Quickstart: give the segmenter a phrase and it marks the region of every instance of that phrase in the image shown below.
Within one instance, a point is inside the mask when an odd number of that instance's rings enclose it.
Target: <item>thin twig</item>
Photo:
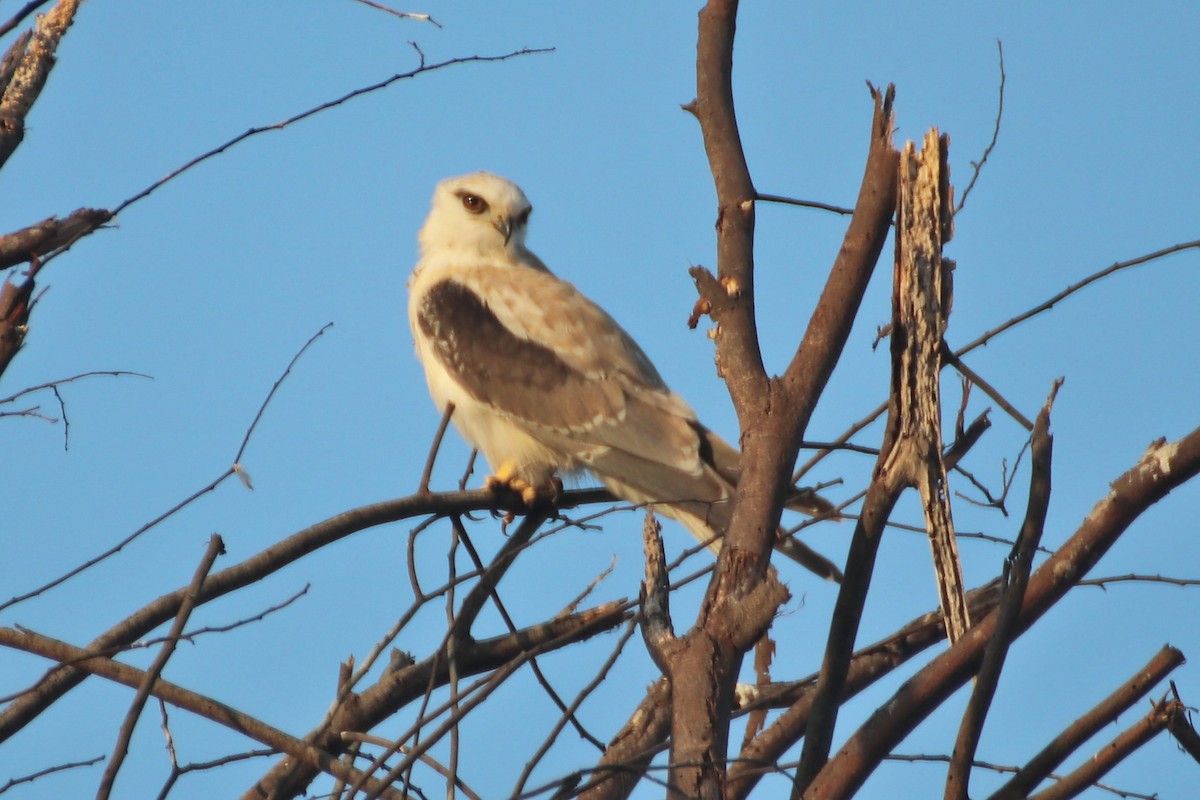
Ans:
[[[978,162],[972,162],[973,173],[955,209],[955,216],[961,211],[983,168],[996,145],[1001,126],[1004,104],[1006,78],[1002,40],[997,40],[1000,77],[998,104],[993,133],[990,141]]]
[[[97,800],[107,800],[118,772],[125,758],[136,725],[146,702],[149,698],[162,671],[175,649],[189,617],[199,598],[202,586],[217,557],[225,552],[223,541],[218,534],[212,534],[208,547],[196,570],[186,595],[166,640],[151,665],[146,671],[120,729],[112,755],[107,764],[96,795]]]
[[[431,757],[426,754],[420,757],[420,761],[433,769],[448,780],[452,779],[455,787],[460,790],[472,800],[480,800],[480,796],[462,781],[460,777]],[[374,745],[381,747],[390,747],[392,743],[386,738],[358,732],[346,731],[341,733],[342,738],[348,741]],[[406,748],[401,748],[400,753],[406,752]]]
[[[88,760],[61,764],[46,768],[27,775],[9,779],[0,789],[0,794],[6,793],[10,789],[20,784],[32,782],[47,775],[67,770],[94,765],[104,760],[105,756],[101,755]]]
[[[965,378],[981,389],[1006,412],[1011,416],[1028,431],[1032,431],[1033,423],[1013,406],[993,387],[985,380],[965,364],[950,348],[943,340],[942,344],[941,357],[952,366]]]
[[[91,377],[102,376],[123,377],[127,376],[144,378],[149,380],[153,380],[152,376],[141,373],[129,371],[114,370],[112,371],[91,371],[78,374],[67,378],[50,381],[23,389],[7,397],[0,398],[0,405],[8,404],[20,398],[41,390],[50,389]]]
[[[8,20],[0,26],[0,37],[15,29],[31,13],[41,6],[46,4],[50,0],[30,0],[26,5],[19,10]]]
[[[427,494],[436,458],[448,426],[455,409],[454,402],[447,402],[444,412],[429,451],[417,490],[419,494]]]
[[[241,464],[243,455],[256,428],[276,392],[287,378],[299,360],[318,338],[334,325],[330,322],[324,325],[314,334],[308,340],[294,355],[283,372],[277,379],[260,406],[251,424],[247,430],[239,448],[233,460],[233,464]]]
[[[817,201],[802,200],[783,196],[756,192],[756,200],[761,201],[805,207],[828,211],[841,215],[850,215],[854,214],[854,209],[829,204]]]
[[[568,707],[564,709],[558,720],[547,735],[538,749],[526,764],[511,795],[520,795],[534,769],[550,749],[558,740],[558,736],[568,722],[579,727],[575,714],[582,703],[593,691],[601,685],[621,654],[626,644],[637,629],[635,621],[630,620],[609,657],[601,666],[594,678],[582,689]]]
[[[561,712],[573,725],[580,737],[592,744],[603,753],[605,745],[583,727],[543,673],[536,659],[530,658],[531,669],[542,688]],[[465,528],[460,528],[458,536],[477,570],[484,570],[484,565]],[[517,628],[501,599],[497,591],[493,589],[490,596],[492,601],[510,633],[515,633]]]
[[[291,360],[283,373],[277,380],[259,408],[244,436],[233,461],[233,465],[208,484],[136,530],[113,546],[60,576],[22,595],[15,596],[0,604],[0,611],[49,591],[119,552],[144,534],[206,494],[211,492],[232,475],[238,474],[249,487],[249,478],[241,467],[241,459],[254,431],[283,380],[288,376],[300,357],[333,323],[329,323],[312,336]],[[68,382],[93,373],[85,373],[62,381]]]
[[[443,26],[426,13],[420,13],[404,12],[393,9],[371,0],[355,0],[358,2],[373,8],[393,15],[399,18],[406,19],[412,19],[420,21],[428,22],[441,30]]]
[[[422,55],[419,66],[409,72],[397,74],[371,85],[353,90],[335,99],[322,103],[274,124],[252,128],[228,140],[222,144],[192,159],[121,203],[112,211],[116,215],[133,204],[143,199],[162,186],[201,163],[254,136],[267,132],[281,130],[300,121],[363,95],[381,90],[399,81],[412,78],[423,73],[465,63],[504,61],[521,56],[552,52],[554,48],[524,48],[498,56],[474,56],[458,57],[432,64],[426,64]]]
[[[914,763],[924,762],[949,763],[952,757],[945,754],[909,754],[891,753],[884,760]],[[1158,796],[1139,793],[1110,786],[1099,782],[1091,784],[1094,788],[1109,792],[1127,800],[1162,800]],[[976,760],[971,763],[976,768],[985,769],[1002,774],[1017,772],[1020,768],[1016,766]],[[1062,779],[1062,774],[1052,773],[1046,776],[1055,781]]]
[[[119,552],[142,535],[185,508],[204,495],[213,491],[223,482],[234,473],[232,469],[227,469],[219,477],[133,532],[113,546],[70,570],[62,575],[44,584],[21,595],[17,595],[0,604],[0,611],[40,595],[58,586]]]
[[[1102,577],[1082,580],[1077,583],[1078,586],[1090,586],[1104,588],[1110,583],[1131,582],[1145,582],[1171,584],[1183,587],[1200,586],[1200,579],[1170,577],[1166,576],[1129,573],[1123,575]]]
[[[989,342],[991,338],[1027,320],[1052,308],[1062,300],[1101,279],[1122,270],[1143,264],[1189,249],[1200,249],[1200,239],[1171,246],[1129,260],[1115,263],[1067,287],[1047,300],[1027,310],[996,327],[985,332],[974,340],[954,351],[956,356],[960,357]]]

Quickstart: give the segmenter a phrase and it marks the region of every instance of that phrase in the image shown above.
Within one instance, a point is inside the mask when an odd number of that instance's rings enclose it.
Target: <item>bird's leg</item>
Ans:
[[[510,491],[520,496],[523,503],[528,507],[532,507],[544,494],[538,487],[518,475],[516,465],[511,462],[504,462],[499,466],[494,475],[490,475],[485,479],[484,488],[488,491],[495,493]],[[548,492],[552,499],[556,499],[561,491],[561,482]]]

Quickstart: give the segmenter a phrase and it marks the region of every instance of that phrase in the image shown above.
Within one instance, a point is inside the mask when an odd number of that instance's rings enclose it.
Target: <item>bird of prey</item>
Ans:
[[[555,276],[524,244],[532,206],[519,186],[494,174],[480,172],[441,181],[434,191],[431,211],[419,234],[420,258],[410,280],[409,321],[433,400],[441,412],[453,403],[452,421],[465,439],[485,456],[493,472],[487,488],[507,487],[521,494],[527,505],[553,488],[556,476],[587,470],[616,496],[656,510],[675,519],[715,551],[730,520],[732,499],[739,474],[739,452],[699,422],[689,404],[669,389],[643,350],[609,315],[569,283]],[[825,578],[841,579],[834,565],[793,538],[780,538],[776,548]],[[809,492],[796,495],[810,513],[826,511],[828,504]]]

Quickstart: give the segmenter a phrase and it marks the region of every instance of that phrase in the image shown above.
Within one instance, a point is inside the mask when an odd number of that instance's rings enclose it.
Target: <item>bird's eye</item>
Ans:
[[[484,199],[476,195],[468,193],[461,195],[462,204],[467,211],[473,214],[481,214],[488,209],[488,204]]]

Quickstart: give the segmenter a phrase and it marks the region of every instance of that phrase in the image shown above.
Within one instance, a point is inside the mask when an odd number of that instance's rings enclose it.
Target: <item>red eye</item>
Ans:
[[[480,214],[484,212],[488,209],[488,205],[486,201],[479,196],[468,193],[461,195],[462,204],[467,211],[473,214]]]

